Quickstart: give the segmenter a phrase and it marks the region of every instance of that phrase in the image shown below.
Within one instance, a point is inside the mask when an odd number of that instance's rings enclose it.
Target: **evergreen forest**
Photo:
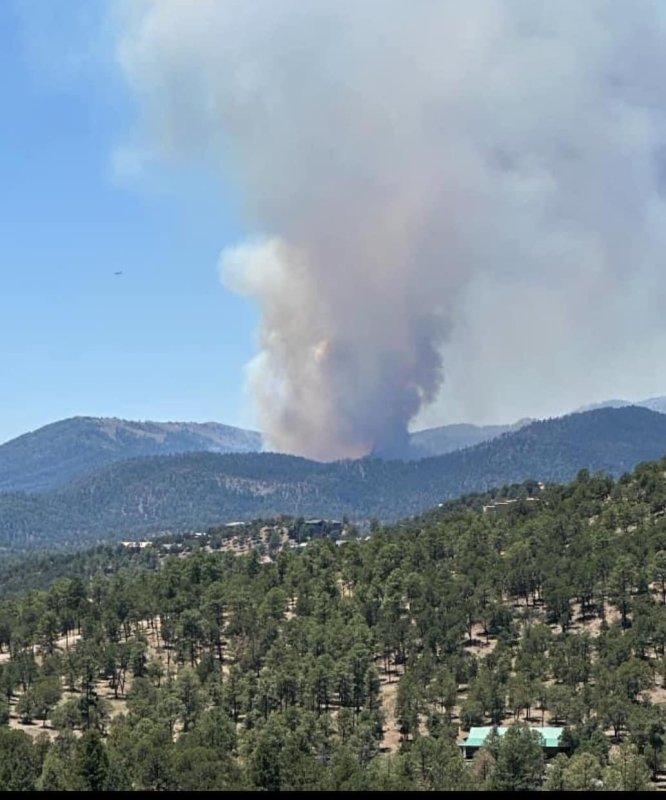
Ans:
[[[141,546],[106,546],[71,555],[30,554],[3,567],[0,606],[0,790],[458,790],[635,791],[661,787],[664,780],[666,673],[666,462],[646,463],[618,479],[582,470],[569,485],[524,484],[492,495],[468,497],[393,525],[375,524],[364,538],[346,519],[336,531],[289,518],[211,529],[196,536],[167,537]],[[506,736],[491,735],[473,758],[464,759],[460,746],[472,726],[510,725]],[[561,754],[545,758],[537,732],[541,725],[563,726]]]

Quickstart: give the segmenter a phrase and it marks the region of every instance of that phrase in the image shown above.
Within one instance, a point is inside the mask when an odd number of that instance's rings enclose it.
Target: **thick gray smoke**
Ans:
[[[660,326],[656,300],[663,299],[664,205],[659,173],[663,171],[666,49],[663,3],[565,0],[279,0],[138,0],[124,7],[119,59],[142,104],[142,130],[160,156],[208,158],[242,196],[247,223],[257,238],[222,252],[221,266],[226,283],[257,301],[261,311],[260,351],[249,367],[249,381],[271,447],[327,460],[400,447],[410,422],[441,393],[448,353],[460,383],[457,397],[483,408],[483,394],[492,396],[493,368],[509,351],[504,371],[530,365],[524,375],[546,391],[599,370],[600,354],[620,349],[630,328],[651,336]]]

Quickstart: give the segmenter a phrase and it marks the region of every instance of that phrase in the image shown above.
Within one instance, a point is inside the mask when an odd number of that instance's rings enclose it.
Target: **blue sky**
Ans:
[[[255,310],[220,284],[217,266],[220,249],[243,236],[230,197],[224,195],[224,187],[202,172],[162,166],[134,181],[118,178],[113,169],[113,155],[131,133],[136,110],[114,62],[114,41],[103,2],[72,0],[61,2],[0,2],[0,94],[3,104],[0,138],[0,271],[3,286],[0,324],[0,442],[59,418],[81,414],[147,419],[219,420],[231,424],[250,424],[243,388],[243,365],[254,352]]]

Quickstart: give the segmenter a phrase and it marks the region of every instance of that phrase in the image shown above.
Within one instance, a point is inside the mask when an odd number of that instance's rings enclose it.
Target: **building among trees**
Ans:
[[[478,726],[470,729],[467,739],[459,744],[465,758],[472,758],[477,751],[486,744],[493,731],[501,738],[505,735],[510,726]],[[530,729],[541,735],[543,751],[546,756],[554,756],[563,751],[562,740],[563,727],[544,726]]]

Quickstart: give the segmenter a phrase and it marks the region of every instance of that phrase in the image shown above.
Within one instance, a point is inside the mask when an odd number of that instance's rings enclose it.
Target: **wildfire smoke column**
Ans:
[[[663,286],[659,266],[664,226],[659,154],[664,152],[664,91],[656,77],[665,73],[664,9],[658,1],[633,3],[523,0],[434,1],[262,0],[163,0],[122,5],[118,59],[140,102],[141,118],[131,149],[169,158],[205,157],[240,196],[252,238],[224,250],[219,261],[225,282],[260,305],[259,352],[248,367],[248,380],[270,448],[327,460],[401,450],[411,420],[439,395],[444,375],[443,350],[459,342],[482,342],[468,362],[491,373],[510,323],[532,340],[535,315],[542,339],[576,340],[593,355],[617,333],[616,302],[621,296],[644,321],[650,318],[648,293],[627,288]],[[474,319],[475,298],[500,286],[510,300]],[[581,303],[581,291],[597,303]]]

